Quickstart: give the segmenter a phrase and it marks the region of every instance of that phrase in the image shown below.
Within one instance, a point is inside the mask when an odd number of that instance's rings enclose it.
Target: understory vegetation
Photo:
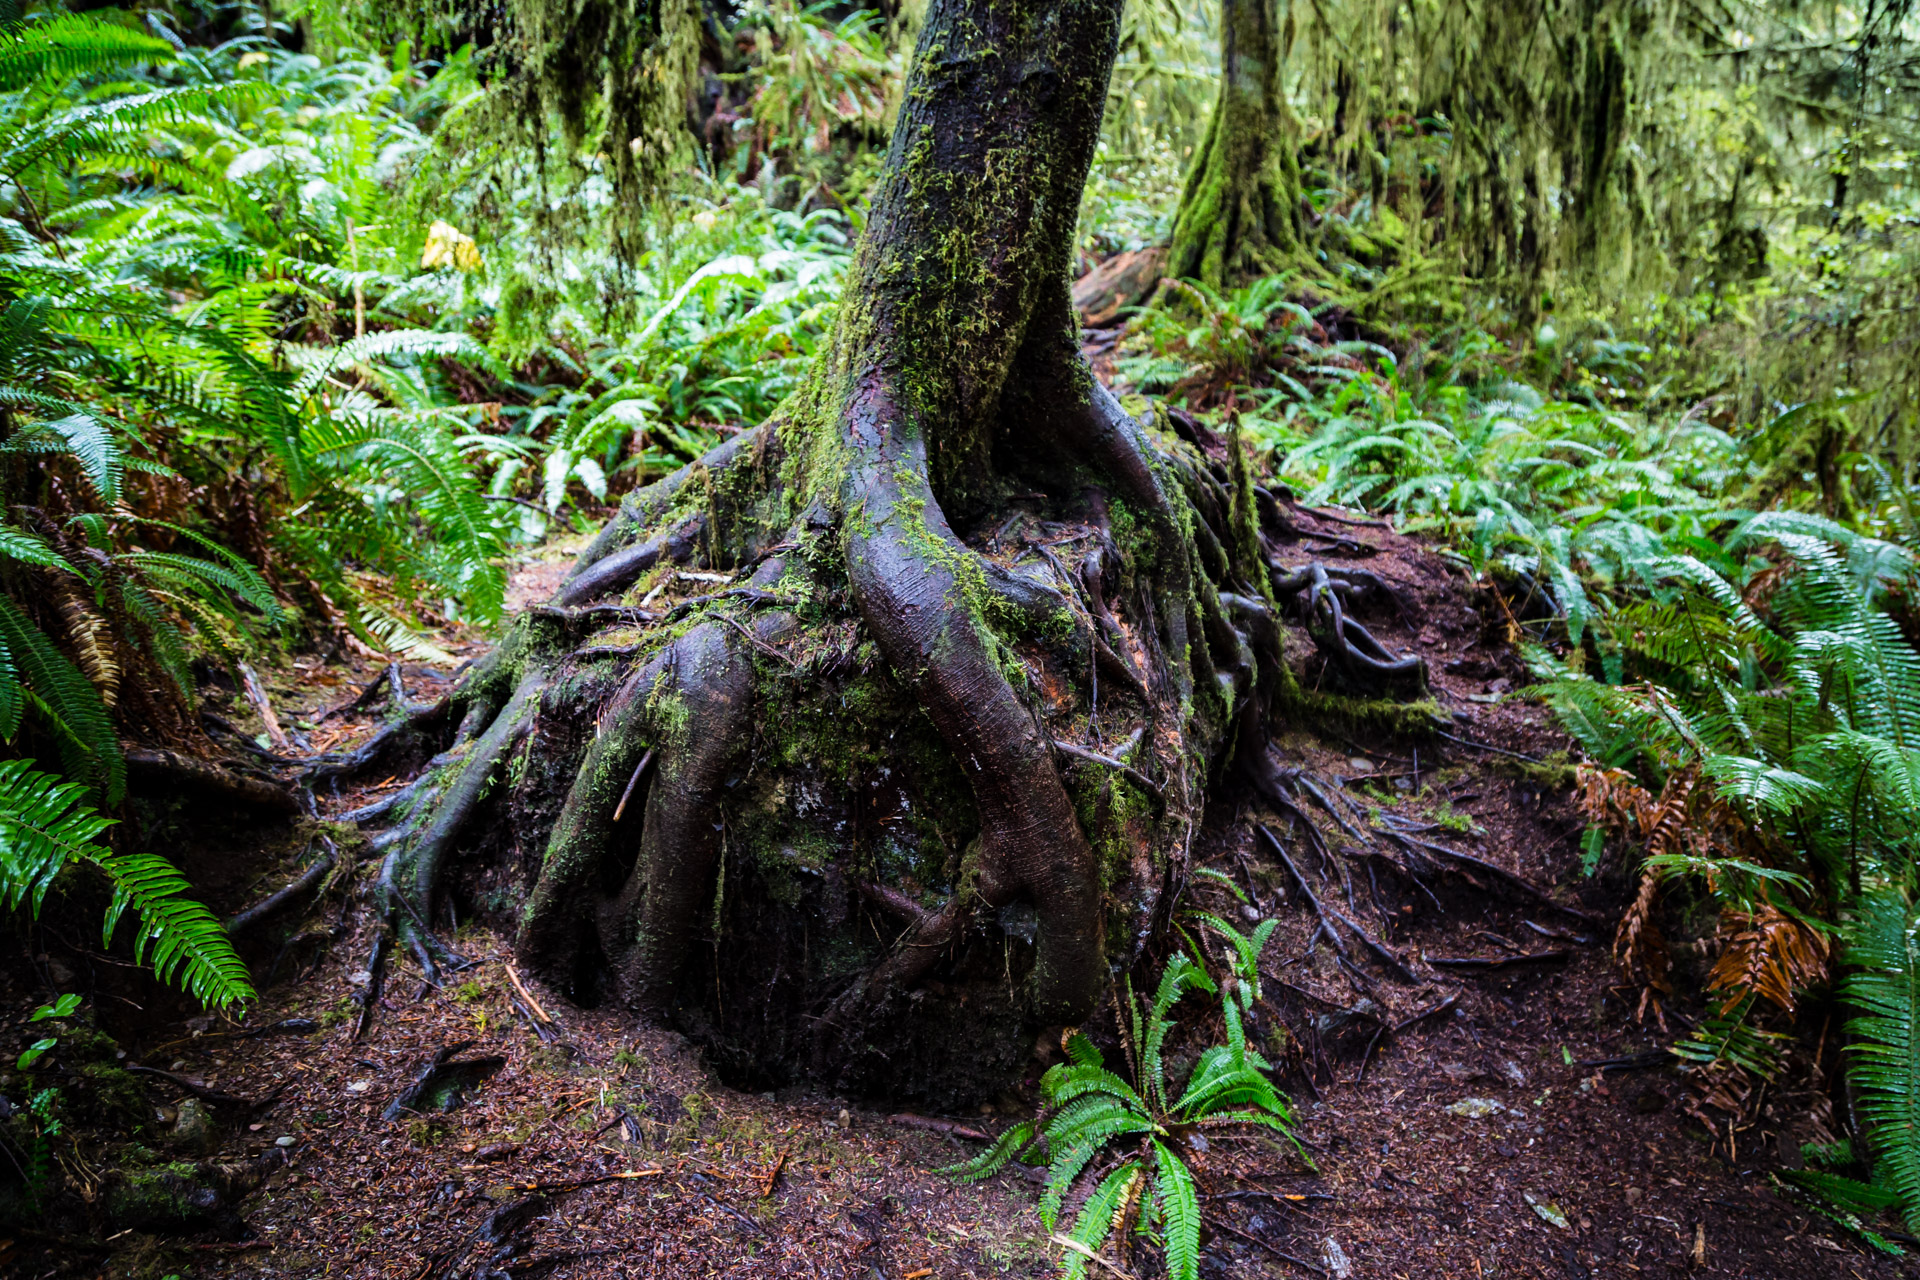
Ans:
[[[1298,162],[1300,243],[1236,280],[1139,278],[1104,329],[1103,370],[1132,411],[1154,398],[1243,443],[1258,483],[1304,505],[1353,508],[1423,535],[1487,584],[1544,700],[1579,748],[1587,875],[1620,882],[1629,901],[1612,946],[1623,980],[1689,1071],[1692,1114],[1719,1135],[1740,1129],[1824,1019],[1841,1035],[1852,1114],[1826,1106],[1792,1188],[1882,1249],[1920,1228],[1920,182],[1920,20],[1911,7],[1596,5],[1585,24],[1523,0],[1475,11],[1411,0],[1345,0],[1286,12],[1285,145]],[[242,1007],[255,991],[224,927],[165,856],[126,844],[130,759],[276,753],[201,710],[201,690],[310,653],[458,666],[448,641],[497,635],[517,555],[599,526],[626,496],[769,418],[803,388],[833,325],[926,6],[685,5],[630,36],[658,73],[586,107],[515,60],[539,6],[495,42],[454,30],[435,10],[142,4],[112,11],[0,6],[0,897],[25,917],[76,884],[110,944],[208,1006]],[[1217,1124],[1287,1129],[1289,1112],[1242,1033],[1260,949],[1218,921],[1222,960],[1175,954],[1151,1001],[1129,999],[1122,1070],[1077,1036],[1042,1084],[1046,1109],[963,1172],[980,1177],[1022,1153],[1052,1166],[1041,1211],[1050,1232],[1068,1186],[1112,1144],[1116,1150],[1067,1237],[1084,1250],[1151,1235],[1179,1278],[1194,1274],[1200,1218],[1175,1139]],[[1167,244],[1217,89],[1220,13],[1132,0],[1074,249],[1082,270]],[[1184,992],[1214,994],[1224,1039],[1174,1082],[1158,1051]],[[1704,990],[1685,989],[1663,921],[1711,951]],[[1489,62],[1526,32],[1543,38],[1524,76]]]

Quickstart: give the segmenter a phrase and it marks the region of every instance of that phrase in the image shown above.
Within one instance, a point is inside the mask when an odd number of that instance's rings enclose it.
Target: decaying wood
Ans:
[[[252,808],[287,814],[298,813],[302,807],[297,795],[287,787],[243,775],[206,761],[162,748],[130,748],[125,753],[129,779],[137,786],[159,789],[183,788],[208,794]]]

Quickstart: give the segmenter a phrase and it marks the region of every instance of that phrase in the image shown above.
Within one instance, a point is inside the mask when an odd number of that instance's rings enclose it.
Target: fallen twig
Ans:
[[[1391,1030],[1395,1036],[1415,1025],[1450,1010],[1457,1004],[1458,996],[1450,996],[1428,1009],[1415,1014],[1394,1025]]]
[[[630,798],[642,775],[654,757],[654,749],[648,748],[635,768],[620,798],[613,815],[612,822],[619,823]]]
[[[1134,1280],[1130,1274],[1085,1245],[1061,1234],[1056,1233],[1049,1236],[1050,1241],[1097,1264],[1108,1271],[1127,1280]]]
[[[1538,764],[1544,763],[1541,759],[1523,753],[1462,738],[1438,729],[1434,729],[1436,736],[1476,750],[1503,755],[1529,763]]]
[[[1571,953],[1565,949],[1546,952],[1497,957],[1426,957],[1427,963],[1436,967],[1460,969],[1478,973],[1485,973],[1516,966],[1562,963],[1571,958]]]
[[[1070,743],[1055,740],[1053,746],[1064,754],[1115,770],[1139,787],[1157,802],[1164,803],[1164,789],[1140,771],[1132,766],[1113,758]]]
[[[1254,1245],[1287,1262],[1291,1263],[1317,1275],[1324,1276],[1329,1275],[1324,1269],[1282,1251],[1271,1244],[1215,1218],[1210,1220],[1215,1227],[1238,1239]]]
[[[993,1138],[986,1133],[958,1122],[908,1113],[899,1113],[889,1117],[889,1123],[905,1127],[937,1132],[980,1142],[992,1142]]]
[[[1669,1050],[1657,1049],[1614,1058],[1577,1060],[1573,1065],[1585,1070],[1614,1071],[1627,1071],[1651,1069],[1674,1064],[1678,1061]]]

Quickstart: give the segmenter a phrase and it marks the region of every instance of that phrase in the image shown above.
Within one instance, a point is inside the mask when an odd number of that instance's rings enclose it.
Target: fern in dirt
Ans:
[[[1196,1280],[1202,1215],[1196,1184],[1179,1151],[1189,1146],[1203,1147],[1207,1130],[1254,1125],[1291,1136],[1292,1112],[1267,1078],[1269,1064],[1245,1044],[1243,1015],[1256,997],[1258,956],[1274,925],[1267,921],[1248,938],[1209,918],[1235,948],[1228,964],[1237,982],[1219,1001],[1227,1042],[1205,1049],[1177,1096],[1165,1076],[1163,1053],[1174,1005],[1190,990],[1221,994],[1207,972],[1181,952],[1170,958],[1152,1000],[1143,1004],[1128,993],[1125,1037],[1131,1082],[1109,1069],[1088,1037],[1075,1031],[1063,1042],[1069,1060],[1050,1069],[1041,1081],[1042,1105],[1037,1119],[1010,1128],[987,1152],[947,1172],[967,1181],[991,1176],[1015,1157],[1044,1157],[1048,1172],[1038,1211],[1047,1230],[1055,1233],[1060,1210],[1073,1185],[1093,1168],[1099,1180],[1064,1236],[1063,1275],[1078,1278],[1112,1235],[1148,1234],[1156,1222],[1172,1280]]]
[[[190,886],[178,870],[155,854],[117,854],[99,842],[111,822],[86,805],[81,787],[33,770],[30,760],[0,761],[0,898],[10,910],[26,905],[36,916],[54,878],[73,863],[88,863],[107,875],[114,894],[103,923],[103,945],[110,942],[119,922],[131,908],[137,920],[133,946],[135,961],[150,964],[158,975],[210,1006],[234,1005],[254,998],[249,976],[218,919],[202,904],[183,895]]]
[[[1758,1094],[1746,1081],[1774,1077],[1799,992],[1824,989],[1835,975],[1855,1008],[1848,1068],[1875,1161],[1869,1182],[1836,1172],[1789,1180],[1848,1228],[1885,1245],[1863,1217],[1896,1202],[1910,1226],[1920,1224],[1920,960],[1911,896],[1920,864],[1920,654],[1888,610],[1920,586],[1920,566],[1911,550],[1809,515],[1775,512],[1747,518],[1697,555],[1662,555],[1645,561],[1645,595],[1601,621],[1587,638],[1582,671],[1537,652],[1542,694],[1600,767],[1587,769],[1584,804],[1589,820],[1642,846],[1641,889],[1615,937],[1615,958],[1655,999],[1668,985],[1652,909],[1663,884],[1690,880],[1720,909],[1720,954],[1708,983],[1719,1002],[1673,1050],[1698,1085],[1694,1114],[1714,1126],[1709,1108],[1737,1118]]]
[[[1861,1011],[1847,1025],[1853,1036],[1851,1078],[1859,1090],[1858,1109],[1879,1161],[1876,1180],[1897,1196],[1909,1228],[1920,1228],[1920,919],[1902,894],[1889,890],[1868,896],[1848,932],[1846,998]]]

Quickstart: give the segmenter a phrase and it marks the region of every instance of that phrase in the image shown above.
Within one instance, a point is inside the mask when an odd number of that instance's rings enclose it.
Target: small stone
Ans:
[[[1356,773],[1371,773],[1375,767],[1372,761],[1364,757],[1355,756],[1347,761],[1347,767]]]
[[[170,1136],[175,1144],[191,1152],[206,1155],[212,1153],[220,1144],[220,1132],[209,1107],[202,1099],[189,1097],[180,1102]]]
[[[282,1135],[275,1139],[275,1145],[281,1148],[290,1148],[295,1145],[296,1139],[290,1135]]]
[[[1323,1242],[1322,1257],[1329,1275],[1335,1280],[1345,1280],[1352,1272],[1352,1264],[1350,1258],[1334,1238],[1329,1237]]]
[[[1505,1109],[1498,1101],[1486,1098],[1473,1098],[1469,1097],[1446,1108],[1449,1113],[1466,1118],[1483,1118],[1497,1113]]]
[[[363,1094],[369,1091],[371,1084],[370,1080],[353,1081],[346,1085],[345,1091],[350,1094]]]
[[[1625,1189],[1625,1199],[1630,1206],[1639,1204],[1645,1194],[1643,1189],[1636,1186],[1630,1186]]]

